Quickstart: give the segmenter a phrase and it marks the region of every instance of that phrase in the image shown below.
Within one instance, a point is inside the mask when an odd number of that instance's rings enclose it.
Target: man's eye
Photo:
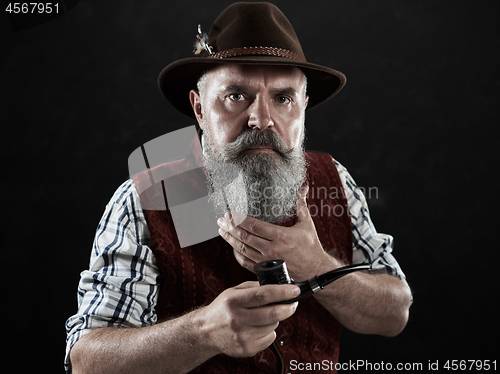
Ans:
[[[244,100],[244,96],[241,94],[234,93],[229,95],[229,98],[234,101],[240,101]]]
[[[277,100],[280,104],[288,104],[290,102],[290,98],[285,96],[279,96]]]

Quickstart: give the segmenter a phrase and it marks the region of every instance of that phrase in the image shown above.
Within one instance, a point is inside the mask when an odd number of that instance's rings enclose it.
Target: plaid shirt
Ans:
[[[134,184],[131,179],[121,185],[111,199],[97,228],[90,261],[89,270],[82,271],[78,289],[78,312],[66,321],[67,343],[65,365],[66,371],[70,374],[69,352],[73,344],[85,334],[95,329],[108,326],[141,327],[155,324],[157,320],[155,309],[160,283],[160,271],[150,247],[151,239],[141,201]],[[370,218],[368,207],[363,193],[343,166],[335,161],[348,200],[353,230],[353,263],[372,263],[373,267],[405,281],[405,276],[392,254],[393,244],[392,236],[377,232]]]

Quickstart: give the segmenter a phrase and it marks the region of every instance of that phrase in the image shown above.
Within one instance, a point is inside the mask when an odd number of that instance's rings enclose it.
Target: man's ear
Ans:
[[[191,105],[193,109],[195,116],[201,129],[204,130],[203,125],[203,119],[201,102],[201,98],[198,90],[191,90],[190,93],[190,97],[189,95]]]
[[[309,98],[309,96],[306,96],[305,99],[305,107],[306,109],[308,104]]]

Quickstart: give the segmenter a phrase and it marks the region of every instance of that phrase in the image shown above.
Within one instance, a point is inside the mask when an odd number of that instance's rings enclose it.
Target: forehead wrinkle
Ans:
[[[280,94],[292,96],[297,96],[298,94],[295,88],[291,87],[275,87],[277,88],[272,88],[268,90],[273,94]],[[231,84],[224,87],[222,87],[222,91],[226,93],[231,92],[247,92],[253,90],[255,90],[247,86],[235,84]]]
[[[272,89],[271,92],[275,94],[281,94],[291,96],[297,96],[298,94],[296,90],[292,87],[283,87],[285,88],[280,88]]]
[[[308,95],[305,88],[305,83],[307,79],[303,71],[298,68],[293,68],[300,72],[300,76],[295,78],[285,73],[278,71],[273,67],[269,70],[257,70],[252,66],[235,66],[221,65],[220,67],[209,70],[206,75],[211,75],[211,79],[206,79],[210,81],[217,76],[221,81],[215,85],[211,84],[211,90],[221,93],[235,92],[236,93],[251,93],[264,89],[274,94],[280,94],[289,95],[297,98],[304,88],[304,96]],[[293,84],[288,78],[294,79]]]
[[[223,92],[243,92],[248,90],[249,89],[245,86],[237,84],[229,84],[223,88]]]

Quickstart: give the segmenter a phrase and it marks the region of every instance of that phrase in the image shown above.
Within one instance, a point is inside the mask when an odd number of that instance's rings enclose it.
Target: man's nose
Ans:
[[[271,109],[268,102],[262,97],[256,97],[254,101],[250,106],[248,110],[249,110],[248,126],[251,128],[257,127],[261,130],[274,126],[271,114]]]

